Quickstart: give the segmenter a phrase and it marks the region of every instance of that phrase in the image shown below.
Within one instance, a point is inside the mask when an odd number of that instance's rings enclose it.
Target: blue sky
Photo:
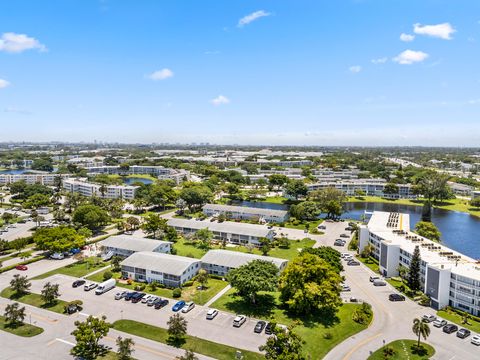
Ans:
[[[398,0],[279,0],[273,1],[223,0],[101,0],[0,0],[0,141],[33,140],[147,142],[205,142],[225,144],[330,145],[424,145],[479,146],[480,139],[480,0]]]

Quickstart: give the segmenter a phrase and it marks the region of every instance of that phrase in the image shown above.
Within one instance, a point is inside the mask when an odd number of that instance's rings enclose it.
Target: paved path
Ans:
[[[209,307],[212,304],[222,296],[228,291],[231,289],[231,285],[230,284],[225,287],[208,301],[206,304],[204,304],[205,307]]]

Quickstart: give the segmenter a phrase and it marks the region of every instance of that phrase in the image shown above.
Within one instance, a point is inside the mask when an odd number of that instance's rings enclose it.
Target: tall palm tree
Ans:
[[[430,328],[428,324],[421,319],[417,318],[416,317],[413,321],[412,332],[413,330],[414,334],[418,336],[418,340],[417,347],[418,349],[420,346],[420,339],[421,335],[425,341],[430,334]]]

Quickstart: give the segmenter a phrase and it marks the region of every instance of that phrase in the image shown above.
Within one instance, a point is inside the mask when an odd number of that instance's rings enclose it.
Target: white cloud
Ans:
[[[354,66],[349,67],[349,71],[353,73],[359,73],[362,69],[362,67],[358,65],[354,65]]]
[[[27,50],[36,49],[40,51],[47,51],[46,47],[42,44],[36,39],[28,36],[24,34],[18,34],[9,32],[7,33],[3,33],[0,39],[0,51],[4,51],[10,53],[20,53]]]
[[[215,98],[209,101],[214,105],[217,106],[230,103],[230,99],[229,99],[223,95],[220,95]]]
[[[147,77],[150,78],[150,79],[155,81],[164,80],[173,77],[174,75],[173,71],[167,68],[165,68],[154,72]]]
[[[408,34],[404,33],[403,32],[400,36],[400,40],[406,42],[410,42],[414,40],[415,39],[415,35]]]
[[[238,25],[238,27],[242,27],[262,17],[266,17],[271,15],[271,14],[263,10],[258,10],[260,11],[257,11],[245,16],[239,20]]]
[[[403,65],[409,65],[414,63],[421,62],[428,58],[429,55],[427,53],[420,51],[409,50],[405,50],[396,57],[394,59],[393,57],[393,61]]]
[[[371,62],[376,65],[379,64],[383,64],[387,62],[388,60],[388,58],[386,57],[381,57],[383,58],[372,59]]]
[[[418,24],[414,24],[414,33],[421,35],[425,35],[427,36],[440,38],[446,40],[452,39],[451,35],[456,32],[450,23],[445,23],[434,25],[423,25],[416,23]]]
[[[0,89],[8,87],[10,84],[10,82],[6,81],[8,80],[0,79]]]
[[[7,113],[12,113],[26,115],[30,115],[31,113],[30,111],[14,107],[6,107],[8,108],[4,108],[4,112]]]
[[[468,104],[473,105],[475,105],[480,104],[480,99],[472,99],[474,100],[470,100],[469,99]]]

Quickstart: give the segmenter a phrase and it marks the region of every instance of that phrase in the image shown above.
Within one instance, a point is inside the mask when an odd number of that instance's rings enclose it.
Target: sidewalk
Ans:
[[[218,299],[222,296],[229,290],[231,289],[231,285],[228,285],[224,288],[213,297],[206,303],[204,305],[205,307],[209,307],[212,304]]]

